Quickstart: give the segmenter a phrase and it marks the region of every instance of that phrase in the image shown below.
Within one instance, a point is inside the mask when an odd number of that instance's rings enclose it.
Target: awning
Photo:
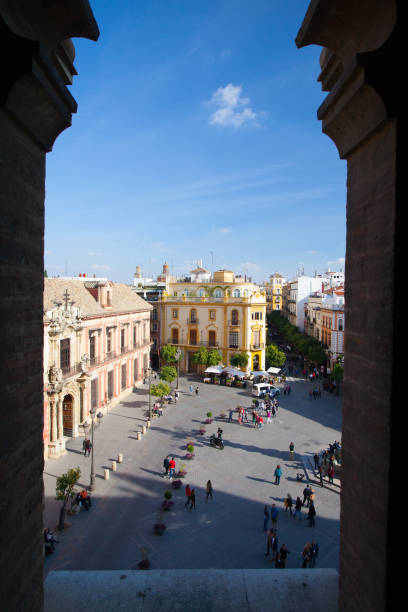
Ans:
[[[227,373],[233,376],[237,376],[241,378],[244,378],[246,375],[246,373],[232,366],[228,366],[223,369],[223,372]]]
[[[280,373],[282,368],[274,367],[270,367],[267,371],[268,373],[273,374],[278,374]]]
[[[267,376],[268,374],[267,372],[263,371],[253,371],[250,373],[254,376],[253,377]]]
[[[223,366],[219,365],[215,365],[217,366],[211,366],[206,369],[205,372],[206,373],[221,374],[223,370]]]

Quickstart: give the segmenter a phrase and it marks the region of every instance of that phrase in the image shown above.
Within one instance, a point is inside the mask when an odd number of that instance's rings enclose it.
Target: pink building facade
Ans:
[[[103,280],[83,279],[57,279],[45,279],[44,301],[44,453],[46,458],[51,457],[57,458],[66,452],[66,440],[84,433],[84,425],[91,422],[91,411],[103,414],[116,404],[143,380],[144,374],[150,363],[150,312],[152,307],[125,285]]]

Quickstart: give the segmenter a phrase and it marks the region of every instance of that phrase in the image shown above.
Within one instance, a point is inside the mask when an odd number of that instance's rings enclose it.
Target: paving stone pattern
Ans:
[[[182,377],[179,403],[166,407],[163,417],[153,419],[151,428],[138,442],[136,435],[146,419],[147,398],[146,389],[138,389],[108,414],[95,432],[96,489],[91,510],[66,519],[71,524],[60,536],[56,552],[45,559],[45,576],[52,569],[78,570],[127,569],[134,567],[141,559],[140,549],[146,546],[153,569],[246,568],[273,567],[266,556],[266,536],[263,530],[263,506],[276,503],[280,510],[278,525],[279,546],[285,542],[290,551],[287,568],[301,567],[300,555],[305,542],[315,538],[321,547],[317,567],[338,567],[340,498],[338,487],[329,488],[316,486],[316,528],[309,528],[305,508],[302,523],[284,513],[283,500],[289,491],[295,500],[306,485],[296,482],[296,473],[303,470],[303,460],[341,436],[341,398],[323,392],[322,399],[311,401],[308,396],[310,382],[293,379],[291,396],[279,396],[281,404],[277,416],[260,430],[249,425],[238,425],[236,414],[232,423],[222,422],[217,416],[238,405],[251,406],[250,389],[242,390],[199,383],[199,396],[191,396],[188,389],[191,382],[196,387],[196,381]],[[45,525],[54,528],[58,521],[59,503],[54,498],[56,476],[77,465],[82,469],[80,484],[89,485],[90,458],[83,458],[81,437],[67,443],[68,453],[58,460],[47,460],[45,468]],[[162,536],[155,535],[152,528],[158,519],[158,511],[165,492],[172,484],[162,477],[162,461],[166,454],[175,457],[177,468],[183,463],[188,471],[184,481],[196,489],[196,510],[188,511],[184,505],[184,488],[173,492],[174,508],[162,515],[167,528]],[[208,438],[220,425],[224,432],[225,450],[209,447]],[[107,482],[103,478],[103,469],[109,465],[122,452],[125,458]],[[197,431],[209,410],[216,417],[203,437]],[[185,459],[187,440],[195,443],[195,458],[190,461]],[[205,486],[208,479],[212,481],[214,492],[213,500],[205,501]],[[275,485],[273,473],[278,462],[283,470],[280,486]],[[295,445],[295,461],[290,460],[288,447],[292,439]]]

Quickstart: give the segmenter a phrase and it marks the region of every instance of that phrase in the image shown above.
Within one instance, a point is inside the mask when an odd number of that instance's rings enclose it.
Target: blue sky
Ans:
[[[294,40],[308,5],[308,0],[208,0],[201,2],[194,0],[90,0],[101,32],[98,42],[75,39],[77,75],[71,90],[78,103],[78,113],[73,116],[73,126],[60,135],[47,159],[45,266],[49,275],[86,273],[130,283],[137,263],[145,273],[157,274],[166,260],[176,275],[188,272],[200,258],[207,268],[213,266],[247,273],[259,282],[275,271],[292,278],[300,266],[309,274],[344,267],[345,235],[346,168],[331,140],[323,134],[315,113],[325,96],[318,82],[320,47],[296,48]]]

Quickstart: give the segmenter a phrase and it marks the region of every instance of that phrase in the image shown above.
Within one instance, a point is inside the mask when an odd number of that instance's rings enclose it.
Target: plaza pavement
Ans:
[[[249,568],[273,568],[266,555],[266,535],[263,531],[263,506],[275,503],[279,508],[278,530],[279,546],[285,542],[290,552],[287,568],[300,568],[303,545],[314,537],[320,548],[317,567],[338,567],[340,498],[339,489],[315,486],[316,528],[310,528],[304,508],[302,522],[297,521],[284,512],[283,501],[289,491],[294,499],[302,493],[305,483],[296,482],[296,473],[303,470],[303,460],[341,437],[341,398],[323,391],[322,399],[309,401],[310,382],[291,378],[292,394],[279,397],[280,408],[273,422],[258,430],[249,425],[239,425],[235,414],[233,423],[219,422],[218,414],[238,405],[251,406],[250,388],[245,390],[199,383],[199,397],[189,395],[188,387],[195,379],[180,378],[180,402],[167,406],[163,417],[153,419],[151,429],[138,441],[135,434],[146,421],[147,389],[138,389],[109,412],[95,432],[95,458],[96,484],[91,511],[82,510],[78,516],[67,516],[69,527],[59,535],[55,553],[46,557],[44,575],[55,569],[73,570],[130,569],[141,560],[141,548],[147,548],[152,569]],[[44,473],[45,502],[44,525],[53,528],[57,526],[60,503],[55,500],[55,477],[78,465],[81,470],[80,484],[89,485],[91,459],[83,457],[82,446],[83,437],[68,441],[66,455],[56,460],[47,460]],[[175,457],[177,468],[183,463],[188,471],[183,487],[174,492],[170,482],[162,478],[162,461],[167,454]],[[163,536],[156,536],[151,529],[158,518],[159,507],[166,489],[172,490],[174,507],[162,515],[167,528]],[[188,483],[195,488],[197,510],[185,510],[184,485]],[[221,425],[224,432],[225,450],[209,447],[208,438]],[[107,482],[103,478],[103,470],[120,452],[125,457]],[[216,417],[204,436],[199,436],[198,429],[208,410]],[[186,441],[195,442],[195,458],[191,461],[184,459]],[[208,479],[212,481],[214,492],[213,501],[205,502],[205,486]],[[278,462],[283,470],[280,486],[275,486],[273,473]],[[290,461],[288,447],[292,439],[295,445],[295,461]]]

